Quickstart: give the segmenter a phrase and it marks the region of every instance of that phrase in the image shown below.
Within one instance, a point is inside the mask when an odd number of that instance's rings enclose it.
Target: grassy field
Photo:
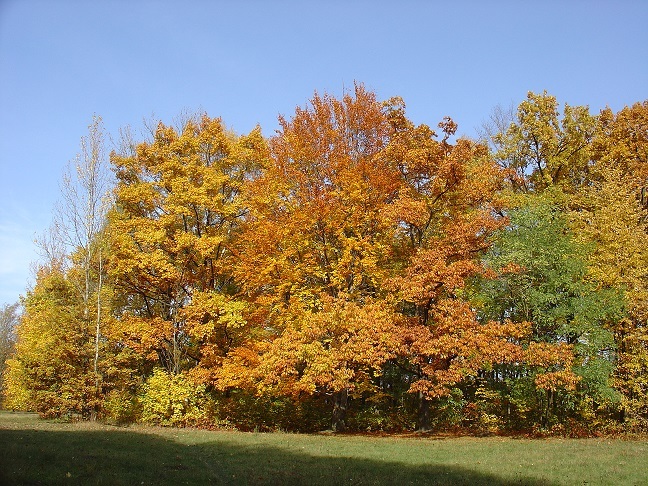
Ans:
[[[442,484],[499,485],[522,484],[536,485],[583,484],[637,485],[648,484],[648,441],[632,441],[589,439],[571,440],[561,439],[539,440],[504,438],[436,438],[266,434],[143,427],[135,426],[123,428],[87,423],[70,424],[41,421],[34,414],[0,412],[0,485],[41,484],[91,485],[272,484],[334,485],[351,484]]]

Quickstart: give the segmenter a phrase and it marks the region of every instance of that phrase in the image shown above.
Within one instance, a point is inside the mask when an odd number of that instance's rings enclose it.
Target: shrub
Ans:
[[[136,394],[127,390],[116,390],[109,391],[104,400],[102,406],[103,418],[110,423],[122,424],[131,423],[138,421],[140,413],[140,405]]]
[[[204,385],[195,385],[185,374],[171,375],[162,369],[156,368],[144,387],[144,391],[140,398],[141,407],[141,418],[143,422],[157,425],[172,426],[203,425],[209,420],[208,413],[208,399]]]

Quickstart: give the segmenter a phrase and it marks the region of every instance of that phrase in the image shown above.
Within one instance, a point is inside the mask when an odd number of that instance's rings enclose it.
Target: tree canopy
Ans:
[[[258,127],[247,135],[234,134],[218,117],[192,116],[176,128],[160,122],[146,141],[126,140],[108,159],[115,176],[107,211],[89,213],[93,229],[69,250],[65,265],[58,257],[41,264],[34,288],[24,297],[16,344],[5,371],[6,407],[34,409],[45,415],[178,425],[233,426],[244,429],[333,430],[397,430],[459,427],[495,431],[539,429],[590,434],[596,427],[639,428],[648,426],[648,391],[646,178],[648,102],[593,115],[586,106],[562,106],[552,95],[530,93],[506,123],[501,118],[489,142],[456,137],[457,124],[447,116],[434,127],[409,120],[403,99],[380,100],[359,83],[340,97],[315,93],[310,104],[279,120],[281,129],[267,139]],[[104,150],[96,121],[81,148],[97,164]],[[69,208],[86,207],[68,190]]]

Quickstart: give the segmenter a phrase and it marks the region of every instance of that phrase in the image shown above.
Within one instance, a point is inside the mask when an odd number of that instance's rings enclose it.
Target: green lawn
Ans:
[[[420,438],[243,433],[142,427],[121,428],[88,423],[71,424],[42,421],[32,414],[0,412],[0,484],[152,485],[211,484],[331,484],[446,484],[487,485],[530,484],[586,484],[635,485],[648,484],[648,441],[634,441],[587,439],[561,439],[539,440],[504,438]]]

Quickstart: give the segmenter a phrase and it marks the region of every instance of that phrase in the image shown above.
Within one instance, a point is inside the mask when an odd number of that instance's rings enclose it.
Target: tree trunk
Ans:
[[[93,416],[93,420],[95,420],[99,410],[99,403],[101,395],[101,378],[99,372],[99,347],[101,331],[101,294],[103,282],[103,265],[101,248],[99,248],[99,269],[97,295],[97,310],[95,330],[95,343],[93,367],[95,382],[95,402]]]
[[[419,392],[419,400],[418,419],[417,430],[421,432],[430,431],[430,401],[424,396],[422,392]]]
[[[334,393],[334,399],[332,419],[332,430],[335,432],[346,432],[346,422],[345,424],[348,401],[348,391],[345,387],[343,390]]]

